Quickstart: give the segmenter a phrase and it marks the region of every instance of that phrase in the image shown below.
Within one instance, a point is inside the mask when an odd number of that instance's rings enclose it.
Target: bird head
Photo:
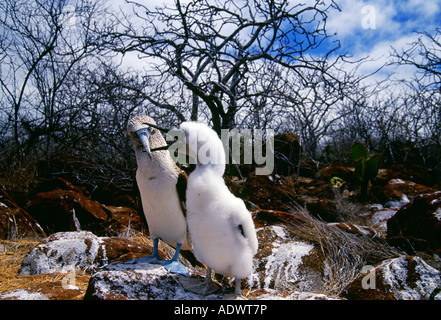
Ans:
[[[197,160],[197,165],[209,165],[219,167],[219,170],[223,172],[225,165],[225,153],[223,144],[216,132],[203,123],[191,122],[185,122],[181,124],[180,129],[186,134],[187,154]]]
[[[129,121],[127,126],[127,130],[133,144],[136,150],[142,149],[142,151],[147,153],[148,156],[151,160],[152,156],[152,150],[157,149],[163,147],[167,145],[164,139],[159,130],[161,130],[153,119],[149,117],[144,115],[139,115],[141,116],[136,116]]]

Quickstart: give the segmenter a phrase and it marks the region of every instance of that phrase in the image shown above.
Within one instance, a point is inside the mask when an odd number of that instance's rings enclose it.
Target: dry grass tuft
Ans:
[[[13,241],[11,240],[5,240],[0,242],[1,249],[0,252],[0,292],[12,290],[20,288],[22,280],[18,275],[19,270],[23,259],[30,250],[34,247],[40,243],[36,241],[22,240]]]
[[[327,281],[327,285],[324,291],[331,294],[339,295],[343,289],[359,275],[362,268],[367,265],[373,265],[387,259],[402,255],[403,253],[387,244],[384,240],[363,235],[350,233],[339,228],[318,220],[313,217],[304,209],[300,207],[296,207],[292,209],[292,214],[301,216],[303,223],[294,223],[289,226],[291,230],[305,240],[315,243],[321,251],[325,259],[325,274]]]
[[[77,300],[82,299],[87,288],[90,276],[81,272],[76,272],[73,277],[69,278],[71,282],[66,282],[66,278],[67,274],[63,273],[58,273],[38,275],[19,276],[18,274],[23,258],[40,242],[33,240],[20,239],[15,241],[9,240],[0,241],[0,294],[16,290],[23,289],[30,292],[37,292],[43,294],[51,300]],[[67,289],[63,288],[63,279],[66,283],[76,286],[71,289]]]
[[[21,289],[31,293],[41,293],[51,300],[74,300],[83,299],[89,283],[90,276],[81,271],[76,270],[74,274],[62,273],[56,273],[36,275],[19,276],[18,274],[23,259],[34,247],[41,243],[40,241],[24,238],[17,240],[0,240],[0,300],[2,294]],[[140,232],[131,230],[124,235],[128,238],[142,244],[153,246],[153,242],[150,237]],[[170,259],[174,253],[174,249],[161,242],[160,243],[159,249],[163,258]],[[72,288],[64,288],[63,282],[68,285],[72,285]],[[189,266],[191,265],[185,261],[181,261]]]

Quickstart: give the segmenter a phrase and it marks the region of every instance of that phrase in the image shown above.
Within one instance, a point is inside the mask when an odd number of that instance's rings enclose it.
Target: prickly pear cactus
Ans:
[[[368,198],[370,181],[376,177],[378,173],[380,165],[381,159],[381,154],[374,154],[370,156],[366,147],[362,142],[356,142],[351,149],[351,159],[356,163],[355,170],[356,177],[357,177],[361,184],[361,197],[364,199]]]

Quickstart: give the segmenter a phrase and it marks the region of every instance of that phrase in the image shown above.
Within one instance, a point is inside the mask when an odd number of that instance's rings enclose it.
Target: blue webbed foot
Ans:
[[[162,265],[170,272],[178,274],[189,277],[190,275],[188,271],[185,266],[181,264],[178,260],[179,258],[179,254],[182,244],[183,243],[177,243],[175,254],[173,256],[171,260],[165,260],[159,263]]]
[[[179,274],[184,276],[188,276],[190,275],[188,271],[185,266],[181,264],[178,260],[180,249],[183,244],[177,243],[176,251],[174,255],[171,260],[164,260],[159,256],[158,251],[158,246],[159,238],[154,239],[153,251],[152,255],[132,260],[125,262],[127,264],[139,264],[144,263],[155,264],[159,264],[165,267],[169,272]]]
[[[144,263],[157,264],[164,260],[161,258],[160,257],[158,253],[158,249],[159,239],[157,238],[156,237],[153,241],[153,250],[152,255],[131,260],[130,260],[124,263],[127,264],[137,264]]]
[[[146,263],[153,264],[157,264],[165,260],[162,259],[158,256],[150,255],[152,256],[141,257],[141,258],[130,260],[123,263],[128,264],[137,264]]]
[[[187,277],[190,276],[190,275],[187,269],[184,265],[177,261],[171,260],[164,260],[160,262],[159,263],[166,268],[169,272],[182,275]]]

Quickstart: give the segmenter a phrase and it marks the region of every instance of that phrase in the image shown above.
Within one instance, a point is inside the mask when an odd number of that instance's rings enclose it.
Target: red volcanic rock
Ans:
[[[0,189],[0,239],[8,239],[16,237],[46,237],[45,233],[37,221],[24,210],[17,205],[4,190]]]
[[[353,300],[420,300],[437,299],[441,298],[438,289],[441,284],[441,275],[439,271],[429,265],[419,257],[411,256],[404,256],[386,260],[372,267],[369,267],[344,289],[341,295],[342,297]]]
[[[71,190],[84,195],[87,193],[84,188],[82,190],[81,188],[74,185],[70,182],[63,178],[59,177],[54,177],[56,178],[41,178],[39,182],[35,185],[33,192],[33,194],[35,194],[52,191],[55,190]]]
[[[148,228],[146,226],[138,213],[138,211],[130,207],[103,206],[103,209],[109,213],[109,220],[105,224],[105,228],[109,234],[113,234],[118,235],[131,230],[142,231]]]
[[[281,208],[285,208],[287,204],[291,203],[296,195],[294,189],[294,181],[289,178],[281,177],[277,175],[257,175],[250,177],[244,191],[245,195],[245,199],[263,209],[272,209],[276,210]]]
[[[414,182],[400,179],[390,179],[386,185],[382,187],[374,188],[373,193],[374,195],[380,202],[385,203],[389,201],[401,201],[404,197],[404,199],[408,198],[411,200],[421,194],[432,193],[437,191],[424,185],[418,184]]]
[[[430,248],[437,251],[441,251],[441,192],[436,192],[436,193],[421,195],[414,199],[414,201],[403,207],[387,222],[387,239],[398,238],[408,238],[426,241]]]
[[[68,231],[89,230],[98,233],[103,232],[102,223],[107,221],[108,217],[106,213],[98,202],[91,200],[84,195],[71,190],[54,190],[49,192],[39,193],[29,202],[27,210],[42,226],[48,234],[61,231]]]
[[[422,166],[409,164],[395,164],[386,169],[389,179],[395,179],[397,178],[405,180],[412,181],[418,184],[429,186],[433,186],[437,183],[437,179],[435,175],[426,168]]]
[[[262,227],[281,224],[287,225],[289,226],[303,224],[307,223],[306,219],[300,215],[295,213],[289,213],[281,211],[273,210],[268,210],[256,209],[251,211],[253,217],[254,223],[257,228]]]
[[[152,243],[133,239],[129,239],[114,237],[99,237],[88,231],[80,231],[78,232],[60,232],[51,235],[27,254],[22,263],[19,273],[21,275],[28,275],[45,274],[59,272],[68,272],[73,269],[80,270],[89,273],[96,271],[99,268],[116,261],[123,262],[152,254]],[[164,253],[160,248],[160,255],[164,257]]]

